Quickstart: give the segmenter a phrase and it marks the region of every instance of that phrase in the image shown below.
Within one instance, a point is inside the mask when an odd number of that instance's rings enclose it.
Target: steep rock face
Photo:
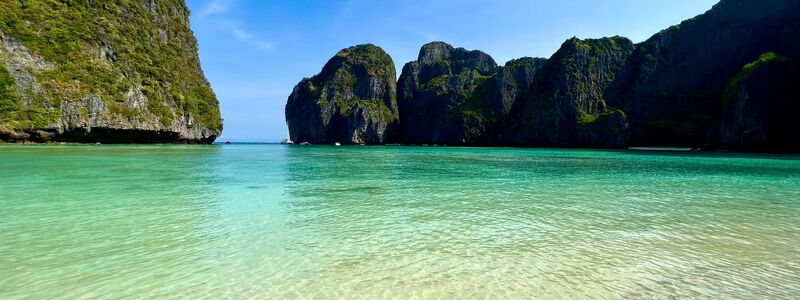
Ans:
[[[570,39],[549,59],[522,58],[498,67],[489,55],[479,51],[469,51],[437,41],[422,47],[417,61],[406,64],[398,83],[398,99],[401,134],[399,141],[409,144],[453,144],[622,148],[630,146],[687,146],[707,148],[725,148],[755,151],[799,151],[800,130],[793,114],[798,111],[799,90],[794,86],[800,79],[800,0],[722,0],[708,12],[658,33],[643,43],[634,45],[630,40],[620,37],[584,40]]]
[[[520,100],[529,89],[534,79],[541,69],[545,66],[548,59],[540,58],[522,57],[524,58],[515,59],[508,62],[499,71],[497,75],[497,91],[495,95],[497,103],[501,105],[499,108],[503,114],[508,114],[516,101]]]
[[[15,141],[49,141],[135,143],[210,143],[221,134],[222,124],[218,102],[200,68],[196,42],[188,23],[189,12],[183,0],[126,0],[106,3],[49,1],[12,1],[0,2],[0,75],[0,139]]]
[[[488,125],[484,115],[485,107],[496,106],[489,101],[497,85],[492,78],[497,71],[497,63],[488,55],[479,51],[469,51],[462,48],[455,48],[443,42],[433,42],[423,46],[416,61],[406,64],[398,82],[398,92],[403,140],[407,143],[427,143],[460,144],[474,143],[483,135]]]
[[[479,140],[479,144],[486,145],[500,145],[509,144],[509,139],[513,138],[514,133],[509,131],[510,116],[513,108],[524,100],[528,95],[529,89],[536,78],[546,64],[547,59],[541,58],[536,58],[524,57],[509,61],[490,79],[492,84],[488,87],[492,90],[490,101],[483,108],[482,112],[490,125],[484,134]]]
[[[660,32],[638,46],[615,83],[609,101],[611,105],[624,108],[630,119],[631,132],[631,143],[635,145],[704,146],[718,138],[716,134],[724,107],[723,99],[726,88],[736,77],[744,65],[771,51],[796,59],[800,50],[800,0],[723,0],[706,13]]]
[[[318,144],[339,142],[349,144],[376,144],[393,143],[398,141],[398,109],[396,97],[396,72],[392,58],[380,48],[373,45],[360,45],[340,51],[326,64],[320,74],[303,80],[294,88],[286,106],[286,117],[290,132],[291,139],[297,142],[306,142]]]
[[[561,47],[545,64],[529,88],[523,101],[518,101],[512,112],[509,125],[503,130],[511,134],[505,143],[520,145],[561,146],[625,147],[628,139],[628,124],[624,113],[615,108],[608,106],[605,100],[606,91],[634,48],[633,44],[630,40],[620,37],[583,40],[574,38],[567,41]]]
[[[800,77],[800,71],[795,63],[784,57],[779,56],[774,53],[766,53],[757,60],[745,66],[726,91],[724,102],[725,107],[719,134],[719,142],[722,147],[747,150],[772,149],[782,151],[800,151],[800,118],[795,117],[800,109],[800,90],[796,86]]]

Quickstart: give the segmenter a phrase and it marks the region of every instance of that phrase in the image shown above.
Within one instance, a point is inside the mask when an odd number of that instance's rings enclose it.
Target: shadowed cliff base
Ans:
[[[181,138],[180,133],[174,132],[131,129],[92,128],[90,129],[79,129],[61,132],[50,130],[10,131],[0,130],[0,141],[15,143],[52,143],[56,142],[73,143],[131,144],[211,144],[216,140],[217,136],[212,135],[204,138],[192,139],[187,139]]]

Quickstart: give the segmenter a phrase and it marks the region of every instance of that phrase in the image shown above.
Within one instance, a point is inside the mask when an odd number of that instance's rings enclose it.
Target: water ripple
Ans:
[[[800,162],[797,157],[727,154],[721,157],[706,155],[648,155],[619,151],[375,147],[289,147],[266,145],[237,145],[216,147],[152,146],[108,146],[0,147],[0,299],[146,298],[239,299],[500,299],[563,298],[621,299],[642,298],[794,299],[800,291]]]

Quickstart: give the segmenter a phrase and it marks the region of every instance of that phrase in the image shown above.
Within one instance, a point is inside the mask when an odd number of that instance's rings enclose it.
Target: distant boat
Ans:
[[[303,142],[298,145],[306,146],[310,145],[312,145],[308,142]]]
[[[281,144],[287,145],[291,145],[295,144],[291,139],[291,135],[287,130],[287,138],[282,141]]]
[[[234,144],[230,141],[227,141],[223,144],[229,145]]]
[[[334,145],[337,146],[341,146],[341,143],[339,142],[335,142]]]

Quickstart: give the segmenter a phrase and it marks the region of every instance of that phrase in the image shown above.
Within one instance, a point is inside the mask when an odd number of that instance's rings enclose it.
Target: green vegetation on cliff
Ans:
[[[102,1],[76,0],[8,0],[0,2],[0,31],[5,37],[19,40],[33,54],[39,56],[55,66],[31,73],[42,86],[42,92],[32,99],[31,109],[40,114],[17,114],[12,116],[20,125],[37,126],[57,120],[62,101],[76,101],[87,95],[96,95],[105,102],[111,112],[128,119],[156,116],[165,127],[175,119],[180,119],[185,112],[191,113],[203,127],[221,130],[222,122],[216,97],[206,81],[199,65],[196,42],[188,23],[188,10],[183,0],[164,0],[152,1],[130,0]],[[149,102],[144,108],[132,108],[123,104],[134,89],[139,89]],[[50,107],[56,113],[45,115],[46,120],[32,120],[46,111],[44,107]],[[2,101],[8,101],[5,95]]]
[[[19,111],[18,96],[15,87],[15,83],[8,71],[3,65],[0,65],[0,124],[8,122],[15,117],[15,113]]]
[[[286,107],[286,116],[291,138],[297,142],[308,142],[317,144],[339,142],[347,144],[375,144],[396,142],[396,134],[399,118],[396,93],[396,71],[391,57],[380,48],[370,44],[365,44],[343,49],[328,61],[320,73],[310,78],[305,78],[295,87],[294,91],[289,97]]]
[[[736,89],[741,85],[742,81],[751,76],[757,69],[766,65],[780,63],[788,63],[790,60],[773,52],[768,52],[763,54],[753,62],[746,64],[726,88],[723,100],[724,107],[728,105],[736,95]]]
[[[407,62],[397,83],[401,141],[410,144],[449,144],[624,148],[630,146],[732,147],[759,151],[800,151],[800,126],[791,115],[800,110],[797,83],[800,58],[800,0],[763,1],[737,0],[722,0],[708,12],[665,30],[638,44],[619,36],[595,39],[568,39],[550,59],[524,58],[510,61],[504,66],[497,66],[491,56],[480,51],[453,47],[443,42],[433,42],[423,46],[416,61]],[[366,98],[341,94],[347,101],[323,99],[318,102],[323,109],[338,102],[340,113],[349,112]],[[348,70],[335,81],[345,88],[334,91],[361,90]],[[385,64],[384,59],[359,59],[361,69],[372,63]],[[321,73],[341,72],[336,58]],[[317,87],[308,83],[309,93],[337,95]]]
[[[406,142],[413,143],[438,143],[453,144],[474,143],[494,124],[496,112],[501,107],[500,100],[495,99],[498,67],[493,58],[487,54],[476,50],[470,51],[463,48],[456,48],[443,42],[432,42],[423,46],[416,61],[407,64],[399,80],[398,96],[401,107],[401,124]]]
[[[564,42],[559,50],[545,63],[530,86],[522,88],[529,94],[511,111],[509,140],[505,142],[520,145],[569,146],[625,147],[627,140],[627,122],[625,114],[617,114],[615,109],[606,103],[605,94],[635,47],[629,39],[617,36],[609,38],[585,39],[572,38]]]
[[[396,121],[399,119],[397,113],[393,112],[383,101],[372,99],[373,100],[366,99],[351,98],[347,99],[341,99],[336,103],[339,107],[339,115],[349,115],[354,109],[361,108],[365,108],[375,115],[373,116],[375,119],[388,124]]]
[[[797,62],[800,45],[797,41],[800,34],[800,0],[764,1],[738,0],[722,0],[709,11],[656,34],[639,44],[623,70],[618,74],[613,90],[609,94],[609,105],[622,108],[630,118],[631,140],[632,145],[714,147],[720,138],[720,122],[729,117],[726,107],[738,92],[734,87],[753,70],[765,63],[779,59],[774,55],[765,53],[774,52]],[[764,136],[770,135],[767,129],[754,127],[750,130]],[[785,143],[800,145],[800,139],[789,140]],[[748,115],[755,113],[749,110]]]
[[[329,61],[317,77],[326,77],[339,70],[343,67],[345,68],[362,70],[371,76],[383,76],[390,75],[395,73],[394,67],[394,63],[390,56],[379,47],[369,44],[351,47],[342,50],[336,54],[336,56]]]

